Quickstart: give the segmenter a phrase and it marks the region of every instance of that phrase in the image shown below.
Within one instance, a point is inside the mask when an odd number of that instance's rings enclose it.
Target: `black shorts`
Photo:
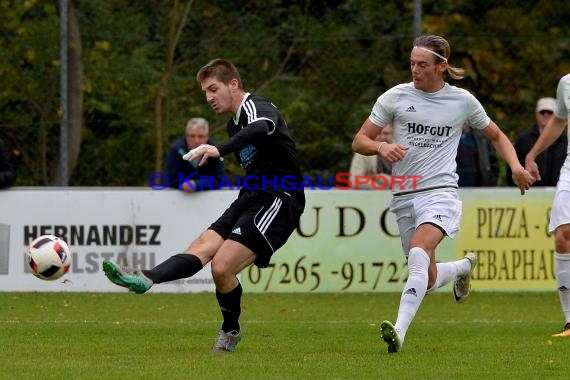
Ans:
[[[242,191],[237,198],[221,216],[208,228],[215,231],[225,239],[237,241],[252,250],[256,256],[254,264],[261,268],[267,267],[274,252],[284,245],[299,223],[303,210],[286,199],[284,194],[262,191]]]

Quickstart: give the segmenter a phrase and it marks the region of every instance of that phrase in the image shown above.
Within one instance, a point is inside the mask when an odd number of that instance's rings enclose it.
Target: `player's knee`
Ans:
[[[218,281],[222,282],[226,279],[235,277],[236,274],[230,262],[226,260],[220,259],[215,255],[214,258],[211,262],[211,268],[212,276],[217,283]]]
[[[570,228],[559,228],[556,230],[555,237],[555,248],[556,252],[562,253],[566,253],[570,252]]]
[[[227,265],[226,265],[221,261],[215,259],[211,261],[211,269],[212,275],[214,279],[221,279],[227,272]]]

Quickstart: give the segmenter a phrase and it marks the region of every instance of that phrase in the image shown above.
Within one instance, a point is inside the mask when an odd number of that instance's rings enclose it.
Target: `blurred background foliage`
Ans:
[[[348,170],[352,154],[351,141],[378,96],[393,85],[410,81],[409,56],[414,35],[414,1],[386,0],[248,0],[144,0],[70,0],[70,80],[79,81],[68,90],[71,103],[69,184],[73,186],[146,186],[148,174],[163,169],[167,146],[180,136],[189,117],[202,116],[210,120],[212,138],[224,141],[227,115],[217,116],[211,111],[194,77],[198,69],[211,59],[221,57],[232,61],[239,68],[246,90],[269,98],[283,113],[296,141],[302,170],[309,176],[326,175]],[[467,77],[459,82],[449,81],[474,92],[491,116],[511,138],[533,124],[536,99],[554,95],[559,77],[570,72],[569,2],[518,0],[488,1],[454,0],[422,1],[421,33],[443,35],[452,45],[450,64],[467,69]],[[19,151],[18,186],[58,185],[60,118],[60,20],[57,0],[0,0],[0,79],[0,136],[10,148]],[[230,176],[243,173],[231,156],[225,165]]]

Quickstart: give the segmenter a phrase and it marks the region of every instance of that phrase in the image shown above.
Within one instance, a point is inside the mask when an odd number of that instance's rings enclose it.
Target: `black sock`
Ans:
[[[183,278],[191,277],[203,268],[202,262],[196,255],[181,253],[172,256],[160,264],[149,270],[142,270],[143,274],[149,278],[155,283],[161,283],[175,280]]]
[[[232,331],[240,331],[239,320],[241,312],[241,306],[242,286],[238,282],[238,286],[228,293],[221,293],[216,289],[216,297],[218,301],[223,318],[222,329],[224,332],[228,333]]]

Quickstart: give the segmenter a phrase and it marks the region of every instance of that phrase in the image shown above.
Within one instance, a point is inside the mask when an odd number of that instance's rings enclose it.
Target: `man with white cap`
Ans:
[[[541,179],[536,181],[532,186],[556,186],[559,178],[561,168],[566,157],[568,139],[564,132],[551,146],[535,158],[540,172]],[[536,106],[535,115],[536,123],[531,127],[523,131],[515,140],[514,145],[519,161],[524,164],[526,156],[540,136],[548,122],[553,116],[556,99],[549,97],[543,97],[538,100]],[[510,185],[514,185],[509,172],[507,169],[507,181]]]

